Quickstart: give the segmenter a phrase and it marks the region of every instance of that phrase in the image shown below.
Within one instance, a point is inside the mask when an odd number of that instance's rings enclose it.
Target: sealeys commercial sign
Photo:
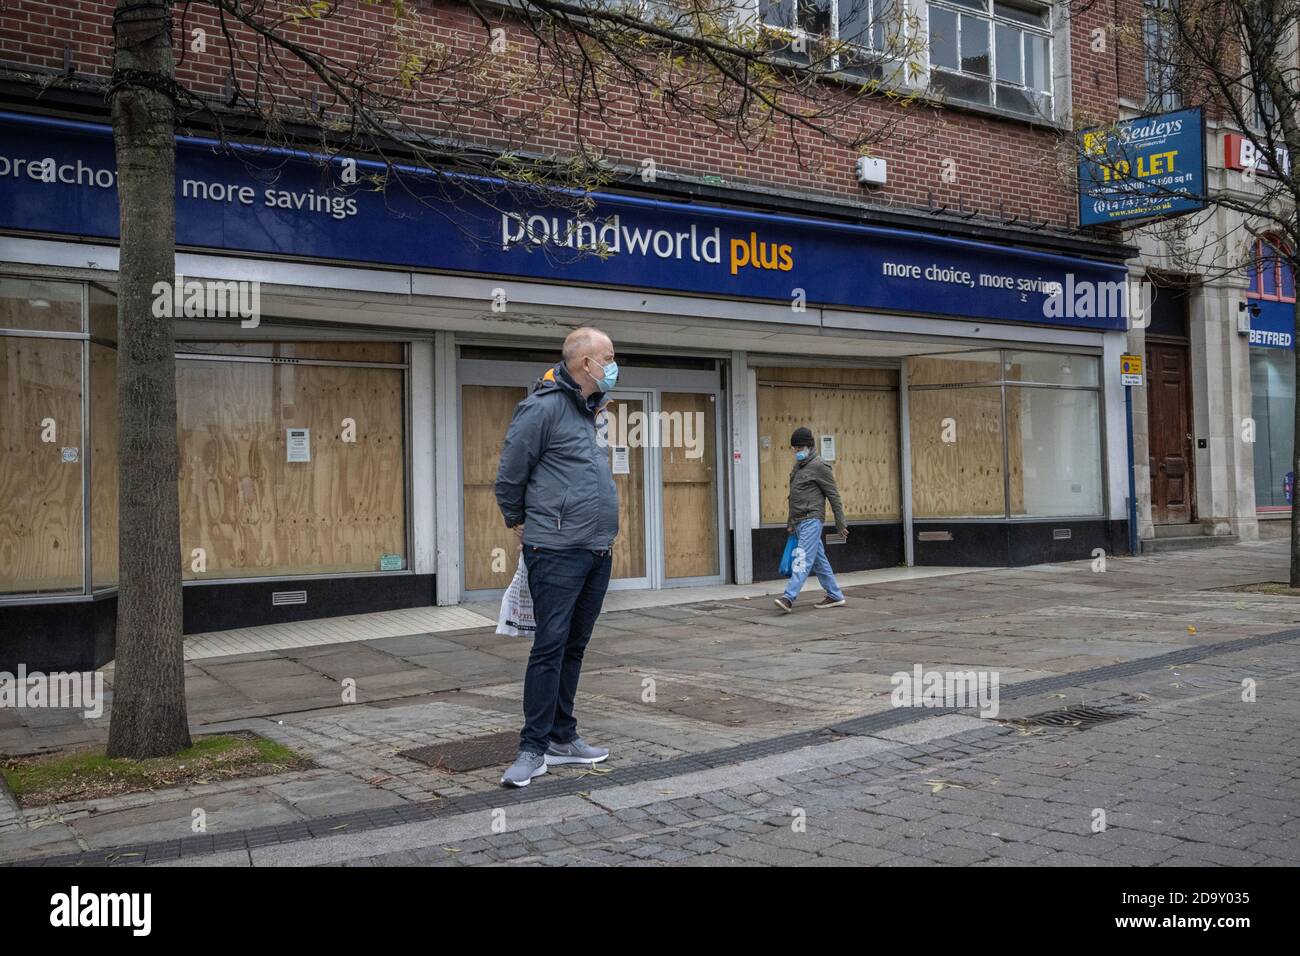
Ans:
[[[221,148],[210,139],[177,137],[177,242],[181,247],[277,257],[406,267],[423,270],[788,303],[792,308],[827,307],[1103,329],[1125,328],[1123,305],[1076,307],[1072,291],[1124,283],[1123,266],[900,230],[763,214],[609,194],[594,194],[583,209],[492,183],[346,157],[321,158],[294,151],[246,146]],[[0,230],[115,240],[118,234],[117,182],[111,133],[107,126],[0,112]]]
[[[1088,225],[1172,216],[1205,208],[1206,180],[1203,118],[1200,107],[1157,115],[1145,116],[1080,132],[1078,173],[1080,225]]]

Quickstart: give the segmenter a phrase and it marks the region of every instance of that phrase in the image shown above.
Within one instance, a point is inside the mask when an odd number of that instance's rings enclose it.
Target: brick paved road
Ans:
[[[677,796],[674,789],[693,790],[691,780],[657,782],[637,794],[593,793],[590,798],[607,812],[465,840],[352,859],[349,865],[404,864],[459,866],[502,863],[534,865],[1018,865],[1298,865],[1300,856],[1300,640],[1270,647],[1265,661],[1254,650],[1094,689],[1090,702],[1139,715],[1077,731],[1029,733],[968,718],[937,718],[928,724],[973,727],[925,742],[909,743],[921,725],[896,739],[858,738],[863,756],[764,779],[760,761],[743,783]],[[1016,702],[1021,715],[1060,704],[1040,699]],[[1257,681],[1255,702],[1242,701],[1242,679]],[[1093,831],[1102,810],[1106,829]]]
[[[191,838],[192,812],[202,807],[216,848],[225,849],[247,830],[282,827],[295,834],[335,814],[392,815],[400,826],[208,855],[196,862],[238,864],[357,861],[469,863],[503,860],[716,863],[731,859],[829,861],[853,852],[863,861],[993,863],[1003,858],[1069,862],[1093,849],[1092,857],[1113,862],[1181,861],[1211,852],[1246,854],[1257,863],[1294,860],[1294,821],[1251,819],[1279,799],[1296,806],[1294,708],[1295,644],[1276,644],[1182,668],[1078,688],[1057,697],[1004,702],[1004,718],[1107,698],[1142,714],[1081,733],[1022,735],[972,718],[927,721],[874,737],[859,736],[678,779],[595,787],[589,795],[545,799],[547,787],[581,772],[569,768],[535,782],[528,806],[497,804],[500,766],[453,775],[402,758],[399,750],[516,728],[526,643],[483,632],[423,635],[215,660],[188,666],[193,732],[249,728],[308,753],[318,770],[19,811],[0,798],[0,863]],[[1284,630],[1300,623],[1300,600],[1223,588],[1285,575],[1285,541],[1111,561],[1103,574],[1089,562],[970,573],[918,584],[901,582],[851,589],[847,608],[780,615],[765,601],[715,602],[603,614],[589,652],[577,705],[588,738],[613,746],[619,770],[646,768],[891,711],[889,674],[913,668],[993,669],[1008,686]],[[108,719],[85,721],[63,711],[0,711],[0,754],[103,739]],[[419,808],[477,798],[505,815],[450,813],[430,823]],[[1260,681],[1256,704],[1239,701],[1242,677]],[[340,703],[340,681],[354,677],[360,703]],[[1092,835],[1092,810],[1106,810],[1108,830]],[[807,812],[804,832],[790,829],[795,807]],[[847,824],[865,815],[880,824],[860,831]],[[641,696],[647,677],[657,683],[657,700]],[[1271,843],[1259,839],[1260,825],[1273,827]]]

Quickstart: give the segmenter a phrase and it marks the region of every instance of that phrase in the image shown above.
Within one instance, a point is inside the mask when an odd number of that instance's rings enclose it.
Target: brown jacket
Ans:
[[[814,452],[809,458],[802,462],[796,462],[790,476],[788,526],[792,527],[799,522],[812,518],[824,522],[826,501],[830,502],[837,530],[843,533],[847,528],[838,489],[830,465]]]

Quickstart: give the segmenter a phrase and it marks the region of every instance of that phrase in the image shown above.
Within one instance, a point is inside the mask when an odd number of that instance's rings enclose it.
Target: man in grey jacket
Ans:
[[[618,530],[619,504],[608,453],[596,436],[597,417],[619,374],[610,337],[594,328],[578,328],[565,339],[561,362],[546,372],[516,408],[502,450],[495,487],[496,498],[506,523],[520,537],[537,626],[524,680],[524,722],[517,759],[501,779],[504,786],[524,787],[550,765],[602,762],[610,751],[587,745],[578,734],[573,709],[585,648],[590,638],[610,580],[613,542]]]
[[[792,434],[791,448],[796,460],[790,476],[787,532],[797,536],[791,579],[783,595],[775,599],[776,606],[788,614],[811,570],[825,589],[825,597],[814,605],[817,610],[845,605],[845,598],[836,581],[822,542],[822,533],[826,504],[830,503],[838,533],[847,538],[848,532],[840,497],[831,466],[816,453],[812,431],[806,427],[800,427]]]

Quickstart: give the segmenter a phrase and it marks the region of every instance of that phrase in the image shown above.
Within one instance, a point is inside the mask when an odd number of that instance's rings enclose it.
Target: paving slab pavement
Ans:
[[[1283,629],[1300,621],[1300,600],[1216,589],[1285,576],[1285,541],[1266,541],[1224,550],[1109,559],[1105,573],[1094,573],[1091,562],[973,571],[953,576],[887,581],[846,589],[850,602],[845,608],[780,615],[765,597],[717,597],[682,605],[645,607],[603,614],[590,648],[577,708],[585,736],[613,747],[618,767],[636,767],[751,743],[891,710],[889,676],[919,664],[928,669],[995,669],[1005,685]],[[447,801],[495,791],[501,767],[450,775],[396,756],[401,750],[517,728],[525,643],[479,629],[194,660],[186,668],[194,733],[249,728],[307,754],[320,769],[225,789],[170,792],[42,810],[0,812],[0,861],[28,859],[81,849],[188,837],[194,807],[236,808],[209,818],[225,830],[326,816],[332,813]],[[0,722],[0,753],[17,753],[104,740],[108,722],[21,711],[19,722]],[[342,681],[355,680],[357,703],[342,703]]]

